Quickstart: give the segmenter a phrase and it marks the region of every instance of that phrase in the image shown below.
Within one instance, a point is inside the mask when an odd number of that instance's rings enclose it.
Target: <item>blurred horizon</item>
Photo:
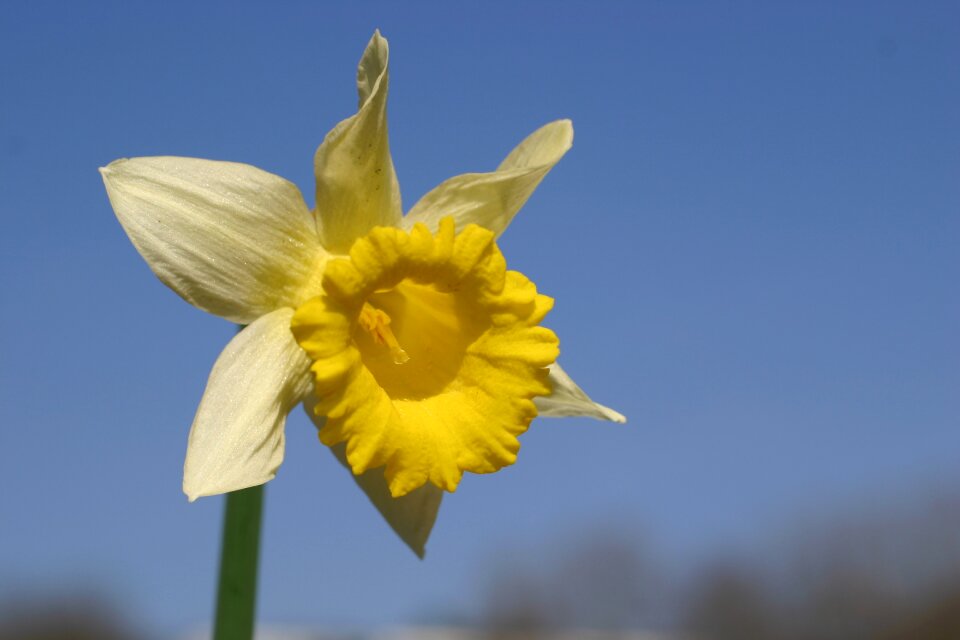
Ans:
[[[860,505],[800,522],[789,523],[750,548],[718,550],[695,566],[681,567],[664,561],[658,552],[659,544],[638,529],[607,523],[555,534],[546,540],[491,549],[470,568],[470,589],[477,605],[476,611],[422,610],[407,619],[378,624],[329,624],[260,619],[257,637],[266,640],[415,640],[519,640],[559,638],[593,640],[737,640],[797,640],[819,638],[854,640],[936,640],[953,638],[960,625],[960,490],[917,494],[907,503],[865,509]],[[155,632],[123,607],[118,595],[85,585],[69,585],[53,590],[21,594],[0,601],[0,640],[54,638],[129,640],[169,637],[200,639],[209,633],[208,623],[196,622],[171,635]]]
[[[813,540],[846,522],[882,530],[924,509],[952,513],[960,490],[960,302],[955,283],[960,272],[960,8],[949,2],[683,4],[608,2],[286,4],[283,8],[247,3],[9,2],[0,5],[0,268],[0,462],[11,480],[0,496],[0,608],[30,609],[24,602],[98,602],[145,637],[176,637],[207,625],[212,611],[223,500],[217,496],[188,503],[180,488],[187,433],[211,366],[235,329],[183,302],[151,275],[111,212],[97,169],[122,156],[181,155],[249,163],[289,179],[313,202],[313,153],[327,131],[356,110],[355,65],[375,28],[391,42],[389,131],[405,209],[439,182],[460,173],[492,170],[522,138],[549,121],[570,117],[576,130],[573,149],[549,174],[499,242],[510,264],[558,302],[545,323],[561,336],[561,364],[594,399],[627,415],[626,426],[574,419],[535,419],[515,465],[490,476],[467,476],[456,494],[446,496],[423,563],[401,544],[322,444],[299,407],[288,418],[285,462],[266,492],[258,619],[269,625],[361,631],[422,622],[511,619],[485,590],[502,562],[535,592],[550,592],[551,578],[538,573],[604,540],[637,561],[638,585],[662,573],[672,615],[635,624],[693,629],[717,622],[716,592],[770,596],[770,621],[751,621],[773,634],[783,611],[821,611],[807,600],[775,590],[774,550],[813,546],[817,561],[854,550]],[[931,545],[952,580],[953,529],[926,523],[932,534],[889,534]],[[872,573],[862,583],[890,595],[906,618],[919,611],[922,588],[906,597]],[[896,583],[931,564],[896,545]],[[537,622],[546,614],[535,607],[515,619]]]

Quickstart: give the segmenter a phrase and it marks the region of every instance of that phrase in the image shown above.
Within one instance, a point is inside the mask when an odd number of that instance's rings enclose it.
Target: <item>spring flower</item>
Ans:
[[[492,172],[454,176],[428,193],[404,216],[387,138],[388,45],[377,31],[364,52],[358,70],[359,111],[328,133],[315,154],[316,207],[311,211],[293,183],[248,165],[178,157],[151,157],[117,160],[101,170],[112,207],[132,242],[159,279],[194,306],[245,327],[229,343],[215,363],[189,435],[183,487],[190,500],[271,481],[283,459],[285,416],[303,402],[326,443],[403,540],[421,556],[444,491],[454,491],[463,472],[489,473],[515,461],[519,440],[535,416],[581,415],[622,422],[621,415],[592,401],[557,364],[557,336],[540,325],[553,303],[524,275],[509,270],[495,241],[540,182],[573,144],[570,121],[551,122],[528,137]]]

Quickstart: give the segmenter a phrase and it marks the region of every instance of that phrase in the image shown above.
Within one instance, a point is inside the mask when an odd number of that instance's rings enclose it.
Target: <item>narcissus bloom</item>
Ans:
[[[283,459],[285,417],[299,403],[305,404],[324,444],[329,445],[398,534],[421,555],[444,491],[454,491],[464,471],[487,474],[515,461],[521,436],[535,416],[587,416],[623,422],[621,415],[590,400],[557,364],[558,338],[541,323],[553,304],[525,275],[509,270],[495,240],[572,143],[572,125],[566,120],[550,123],[526,138],[493,172],[459,175],[437,186],[404,215],[387,139],[388,45],[376,32],[362,56],[358,71],[359,111],[328,133],[315,155],[316,207],[311,212],[297,188],[288,181],[248,165],[188,158],[158,157],[117,160],[101,170],[111,203],[129,238],[157,276],[192,305],[246,327],[229,342],[213,368],[189,435],[183,488],[191,500],[261,484],[273,478]]]

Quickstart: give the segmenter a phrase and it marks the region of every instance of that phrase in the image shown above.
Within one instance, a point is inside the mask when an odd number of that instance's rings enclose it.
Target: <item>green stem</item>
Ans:
[[[263,497],[263,485],[227,493],[224,522],[216,616],[213,636],[214,640],[253,640],[259,543]]]

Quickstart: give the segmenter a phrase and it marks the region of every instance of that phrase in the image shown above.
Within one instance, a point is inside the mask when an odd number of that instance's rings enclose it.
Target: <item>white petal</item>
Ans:
[[[559,120],[546,125],[529,136],[514,149],[494,172],[459,175],[446,181],[425,195],[410,211],[403,221],[404,228],[409,229],[417,222],[425,223],[430,229],[435,229],[440,219],[448,215],[453,216],[459,229],[468,224],[473,223],[491,230],[499,236],[550,170],[572,146],[573,130],[570,120]]]
[[[356,482],[394,531],[418,557],[423,558],[425,554],[425,546],[435,522],[444,492],[430,482],[399,498],[392,498],[382,467],[369,470],[359,476],[351,474]],[[313,397],[305,401],[304,406],[308,415],[318,428],[321,428],[325,420],[324,416],[316,416],[313,410],[317,398]],[[350,468],[345,455],[345,443],[330,449],[334,455],[349,472]]]
[[[309,393],[311,381],[308,358],[293,338],[290,328],[293,309],[283,308],[261,317],[234,337],[221,354],[213,368],[190,433],[184,472],[183,490],[192,501],[201,496],[219,494],[265,483],[274,477],[284,455],[284,425],[288,412]]]
[[[297,187],[286,180],[248,165],[189,158],[149,157],[115,161],[101,171],[113,209],[134,245],[160,279],[189,302],[202,309],[243,325],[281,306],[295,306],[302,302],[305,288],[316,273],[324,257],[314,221]]]
[[[355,239],[364,235],[375,226],[398,226],[402,213],[399,188],[389,149],[386,113],[388,86],[388,43],[377,31],[371,39],[359,64],[357,80],[359,97],[359,109],[357,114],[338,124],[325,138],[315,154],[316,204],[323,244],[331,252],[346,253]]]
[[[549,379],[553,390],[550,396],[538,397],[534,400],[540,416],[550,417],[583,416],[620,423],[625,423],[626,419],[623,415],[607,407],[594,402],[587,395],[558,364],[554,363],[550,368]]]

